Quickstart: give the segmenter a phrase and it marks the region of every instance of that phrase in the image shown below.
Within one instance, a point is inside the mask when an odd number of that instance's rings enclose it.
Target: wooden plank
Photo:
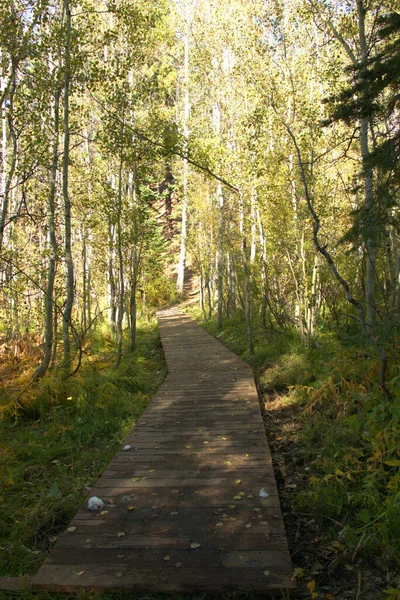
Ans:
[[[165,551],[155,548],[151,553],[142,548],[136,549],[127,548],[123,550],[106,548],[84,548],[80,550],[80,559],[83,564],[109,565],[114,564],[127,569],[133,564],[142,568],[157,568],[176,569],[175,563],[179,562],[193,568],[200,568],[206,563],[212,569],[219,569],[227,567],[244,568],[279,568],[282,560],[288,558],[287,554],[274,548],[269,550],[246,550],[236,551],[216,549],[204,549],[200,547],[194,553],[190,548],[186,550],[175,550],[167,561]],[[55,548],[45,564],[74,565],[77,559],[75,552],[67,552],[63,549]]]
[[[159,314],[160,332],[169,368],[169,375],[124,443],[131,449],[118,451],[89,495],[100,497],[105,504],[100,511],[89,511],[85,501],[33,580],[33,588],[69,592],[87,588],[101,591],[124,590],[171,593],[203,591],[214,593],[245,590],[274,594],[293,589],[290,559],[280,509],[280,505],[256,389],[250,367],[202,330],[176,309],[169,309]]]
[[[131,566],[121,570],[120,564],[95,566],[82,564],[79,560],[76,565],[43,565],[42,570],[43,578],[47,583],[36,582],[35,588],[56,591],[74,592],[81,587],[84,580],[85,586],[97,591],[116,590],[136,590],[140,592],[150,591],[164,593],[208,591],[212,588],[215,592],[254,591],[260,591],[278,594],[294,587],[289,576],[280,570],[264,575],[265,569],[246,569],[230,568],[216,569],[204,567],[197,569],[193,569],[182,564],[179,568],[172,569],[166,568],[157,570],[151,569],[136,569]]]

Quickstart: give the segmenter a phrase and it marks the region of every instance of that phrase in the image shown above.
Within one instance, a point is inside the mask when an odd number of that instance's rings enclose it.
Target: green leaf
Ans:
[[[350,430],[355,433],[358,433],[360,429],[360,423],[358,419],[357,415],[350,415],[346,420],[346,422]]]
[[[400,460],[398,459],[392,459],[394,460],[384,461],[383,460],[383,464],[390,466],[397,467],[395,466],[400,466]]]
[[[48,497],[53,500],[58,499],[62,496],[62,494],[61,490],[56,482],[54,482],[49,489],[47,496]]]
[[[357,515],[357,519],[364,523],[364,524],[368,524],[369,523],[371,518],[370,513],[367,509],[362,509]]]

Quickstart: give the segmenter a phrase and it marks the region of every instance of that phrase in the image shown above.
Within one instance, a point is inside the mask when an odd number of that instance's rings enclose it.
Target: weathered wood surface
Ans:
[[[85,502],[33,580],[33,588],[71,592],[83,587],[104,590],[126,589],[151,592],[221,592],[245,590],[273,594],[292,589],[291,565],[270,456],[251,369],[237,357],[177,309],[168,309],[158,313],[162,342],[169,369],[169,375],[124,443],[131,446],[130,450],[118,452],[89,494],[104,500],[104,508],[95,512],[89,511]]]

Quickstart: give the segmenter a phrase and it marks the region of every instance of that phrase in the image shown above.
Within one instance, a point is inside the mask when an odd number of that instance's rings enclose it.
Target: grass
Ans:
[[[95,331],[86,352],[86,361],[77,376],[69,380],[66,386],[61,383],[57,373],[51,374],[34,389],[30,389],[23,398],[24,409],[18,412],[18,418],[0,419],[0,576],[20,577],[34,574],[85,498],[85,487],[93,484],[107,465],[129,430],[133,427],[166,374],[166,368],[155,321],[139,326],[138,347],[134,354],[125,352],[122,364],[117,370],[113,368],[115,357],[115,345],[104,330]],[[69,600],[170,600],[172,595],[158,594],[136,594],[132,592],[98,593],[91,590],[82,590],[75,594],[61,594],[42,591],[36,592],[29,590],[14,592],[0,590],[0,600]],[[27,379],[25,370],[30,363],[28,357],[22,357],[19,371],[8,382],[9,386],[3,398],[3,405],[10,405],[10,398],[19,388],[18,378]],[[183,595],[176,594],[173,600],[209,600],[216,597],[206,594]],[[239,593],[220,596],[220,600],[250,600],[252,594]]]
[[[119,369],[114,369],[115,349],[112,340],[98,332],[92,344],[90,356],[76,376],[62,384],[56,372],[52,373],[30,392],[30,401],[24,400],[25,409],[19,412],[18,420],[3,418],[0,423],[0,576],[18,576],[35,573],[45,556],[76,511],[86,495],[86,488],[91,486],[102,472],[128,432],[134,425],[165,376],[166,366],[159,341],[157,324],[154,320],[149,323],[140,323],[137,348],[134,354],[126,351]]]
[[[246,347],[246,333],[243,316],[238,314],[219,331],[214,320],[204,324],[207,330],[251,363],[258,379],[287,532],[296,575],[307,591],[300,598],[326,600],[400,598],[400,425],[400,381],[392,371],[390,378],[394,399],[390,404],[383,399],[376,381],[379,364],[366,350],[352,341],[340,342],[329,332],[319,335],[319,347],[305,347],[294,330],[272,333],[265,343],[260,330],[256,330],[255,357],[249,357]],[[54,373],[41,383],[16,421],[0,420],[0,575],[17,576],[34,573],[85,497],[85,487],[93,484],[143,410],[164,376],[166,370],[154,323],[141,327],[137,351],[132,355],[127,352],[119,369],[113,369],[116,348],[103,331],[96,334],[83,369],[64,387]],[[168,599],[172,596],[125,593],[101,594],[84,590],[77,595],[25,592],[0,592],[0,600],[54,600],[61,597],[88,600]],[[207,593],[191,596],[175,595],[173,600],[209,600]],[[220,597],[248,600],[252,595],[237,594]]]
[[[258,381],[268,436],[272,450],[288,536],[298,581],[308,585],[309,598],[360,598],[367,600],[390,598],[400,599],[400,381],[392,361],[388,379],[394,398],[388,402],[383,396],[378,384],[379,362],[370,349],[364,346],[357,335],[342,337],[341,342],[332,331],[319,332],[318,344],[311,347],[303,344],[297,332],[289,329],[280,333],[271,332],[268,341],[263,340],[260,326],[255,326],[255,356],[248,355],[244,315],[237,313],[233,318],[225,319],[222,330],[218,330],[215,319],[202,324],[206,330],[251,364]],[[200,310],[194,309],[193,316],[201,323]],[[396,347],[396,340],[391,339],[387,346]]]

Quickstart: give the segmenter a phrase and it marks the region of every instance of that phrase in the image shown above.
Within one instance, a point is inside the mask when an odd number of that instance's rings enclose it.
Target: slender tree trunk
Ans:
[[[8,211],[12,181],[14,176],[17,162],[17,137],[14,129],[13,114],[13,104],[16,87],[16,74],[13,66],[13,72],[8,101],[9,101],[8,111],[5,107],[2,107],[3,133],[3,161],[2,194],[3,198],[0,219],[0,252],[2,251],[4,239],[4,233]],[[7,159],[7,121],[10,140],[12,145],[11,149],[10,164],[8,168]],[[7,110],[7,118],[3,116]]]
[[[47,287],[45,301],[45,332],[44,355],[41,363],[35,373],[36,377],[40,377],[44,375],[50,364],[53,349],[54,313],[53,307],[54,301],[54,286],[56,269],[57,253],[57,244],[55,228],[55,212],[56,190],[56,183],[58,163],[59,129],[59,114],[60,108],[61,88],[57,88],[54,103],[54,134],[52,154],[52,160],[50,176],[50,186],[48,198],[48,220],[50,247],[50,253],[48,265]]]
[[[366,322],[373,328],[376,324],[375,289],[376,267],[376,225],[374,211],[373,172],[369,165],[370,154],[369,145],[369,132],[370,127],[368,117],[360,118],[360,142],[363,166],[365,205],[369,216],[369,229],[366,241],[366,257],[367,263],[365,288],[366,310]],[[357,0],[358,16],[359,40],[361,51],[361,59],[363,70],[367,68],[368,52],[365,30],[365,8],[362,0]]]
[[[264,342],[268,339],[267,331],[266,314],[268,303],[268,283],[267,260],[267,253],[266,240],[263,225],[258,205],[256,208],[256,214],[259,233],[259,243],[261,251],[260,262],[261,260],[261,279],[262,287],[261,285],[262,293],[261,318],[262,322]]]
[[[183,193],[182,218],[180,255],[177,278],[177,291],[182,296],[184,289],[184,283],[186,260],[187,223],[188,193],[188,162],[186,156],[183,160]],[[187,1],[185,6],[186,14],[186,31],[184,39],[184,120],[183,124],[185,144],[185,155],[187,151],[187,143],[189,135],[189,114],[190,110],[189,87],[189,9]]]
[[[369,147],[370,124],[368,118],[364,117],[360,119],[360,139],[361,153],[363,168],[364,190],[364,196],[365,206],[368,217],[368,222],[369,229],[367,233],[366,246],[366,279],[365,283],[366,321],[367,326],[374,327],[376,323],[375,290],[377,241],[376,236],[376,225],[374,212],[373,173],[369,165],[370,154]],[[331,20],[327,19],[326,23],[339,41],[352,62],[354,67],[359,68],[361,65],[361,76],[367,67],[368,57],[368,43],[365,28],[365,22],[366,10],[363,0],[357,0],[358,22],[358,33],[360,48],[360,63],[350,46],[338,31]],[[364,90],[360,93],[365,95]]]
[[[217,266],[217,293],[218,297],[217,302],[217,324],[219,329],[222,329],[223,319],[223,268],[224,260],[223,256],[224,252],[223,242],[224,234],[224,200],[221,183],[218,181],[217,192],[217,202],[219,211],[218,232],[218,243]]]
[[[82,326],[84,331],[86,331],[88,326],[87,317],[87,298],[88,294],[87,285],[87,253],[86,234],[86,230],[85,223],[82,223],[81,230],[82,256]]]
[[[50,368],[52,368],[55,366],[57,358],[57,354],[58,334],[58,312],[59,311],[55,310],[54,313],[53,342],[51,357]]]
[[[64,0],[64,9],[66,22],[65,27],[65,47],[64,66],[65,70],[64,87],[64,144],[63,167],[63,191],[64,207],[65,229],[65,245],[64,249],[66,268],[66,299],[63,317],[63,335],[64,357],[63,356],[64,369],[67,374],[70,372],[71,364],[70,328],[74,293],[74,274],[72,253],[71,246],[71,205],[69,195],[69,160],[70,142],[69,119],[69,95],[71,71],[70,56],[71,26],[71,14],[69,0]]]
[[[133,200],[133,221],[132,240],[133,244],[132,271],[130,306],[131,330],[131,350],[134,351],[136,346],[137,322],[137,288],[139,277],[139,266],[140,258],[138,250],[139,237],[138,220],[138,208],[140,200],[140,188],[136,165],[135,164],[133,175],[133,188],[132,192]]]
[[[109,241],[108,256],[108,287],[109,319],[111,333],[114,337],[116,334],[116,289],[114,267],[114,228],[112,224],[110,218],[108,226],[108,237]]]
[[[203,270],[201,266],[200,267],[200,304],[203,316],[203,319],[206,323],[207,319],[207,315],[205,307],[205,303],[204,288],[205,287]]]
[[[92,299],[91,295],[92,291],[92,233],[89,229],[88,238],[87,263],[87,272],[86,276],[87,282],[87,294],[86,301],[87,319],[88,327],[90,327],[92,322]]]
[[[206,282],[205,283],[207,291],[208,315],[208,319],[212,319],[212,293],[210,281],[210,276],[207,272],[206,278]]]
[[[253,331],[252,324],[252,307],[251,302],[250,279],[250,275],[247,245],[245,220],[244,205],[242,194],[241,192],[239,196],[240,212],[240,229],[242,237],[242,256],[244,276],[244,296],[245,314],[247,330],[248,345],[250,356],[254,355]]]
[[[117,342],[118,346],[117,357],[115,367],[118,367],[121,361],[122,356],[123,328],[124,304],[124,275],[123,260],[122,237],[121,217],[122,207],[122,174],[123,162],[122,147],[121,150],[119,173],[117,217],[117,244],[118,254],[119,276],[119,299],[118,308],[117,331]]]
[[[257,241],[257,212],[258,208],[257,203],[257,195],[255,190],[251,196],[251,241],[250,260],[250,264],[254,263],[256,257]]]

